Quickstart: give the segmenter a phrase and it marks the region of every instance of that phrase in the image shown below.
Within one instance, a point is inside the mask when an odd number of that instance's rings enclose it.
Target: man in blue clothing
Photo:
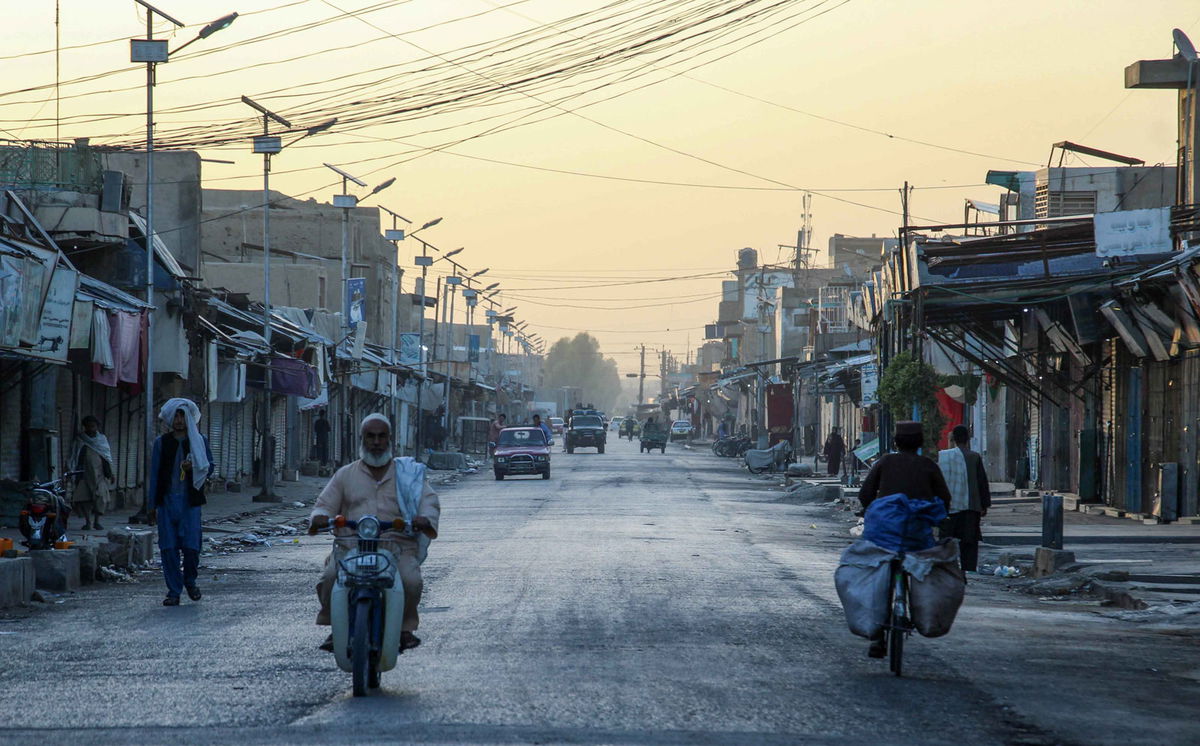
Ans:
[[[199,601],[202,594],[196,583],[201,542],[201,506],[206,502],[205,486],[214,469],[212,456],[207,439],[198,432],[200,413],[196,404],[184,398],[172,398],[161,408],[159,418],[169,431],[156,439],[152,449],[152,468],[149,475],[148,503],[150,510],[150,522],[157,522],[160,553],[167,593],[163,606],[179,606],[181,593],[186,589],[190,600]]]
[[[542,422],[540,415],[535,413],[532,417],[532,425],[540,429],[544,433],[546,441],[548,444],[553,442],[553,434],[551,428],[546,424]]]

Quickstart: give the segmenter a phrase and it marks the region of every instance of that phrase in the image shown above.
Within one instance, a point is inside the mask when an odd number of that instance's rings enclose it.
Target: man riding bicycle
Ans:
[[[860,488],[859,496],[864,512],[876,498],[902,494],[910,500],[941,500],[948,510],[951,502],[951,495],[941,471],[934,461],[918,453],[924,444],[922,423],[914,421],[902,421],[895,424],[894,443],[898,452],[885,454],[871,469]],[[871,657],[882,658],[887,653],[882,631],[871,638],[871,645],[868,652]]]

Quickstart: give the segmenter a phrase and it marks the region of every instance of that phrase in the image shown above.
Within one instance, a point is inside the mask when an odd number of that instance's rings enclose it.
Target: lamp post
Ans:
[[[366,187],[368,183],[329,163],[323,165],[338,174],[342,181],[342,193],[333,197],[333,205],[342,209],[341,279],[343,313],[345,314],[343,328],[348,330],[351,326],[350,314],[351,308],[349,290],[349,215],[351,210],[357,207],[359,200],[357,196],[349,193],[349,183],[352,182],[361,187]],[[396,179],[392,177],[374,187],[365,199],[378,193],[394,184]]]
[[[405,230],[398,228],[397,219],[409,224],[413,222],[386,207],[380,206],[381,209],[392,217],[392,228],[385,230],[385,239],[391,241],[394,249],[391,261],[391,326],[389,364],[393,367],[393,385],[396,379],[395,367],[398,362],[397,342],[398,338],[398,304],[400,277],[403,271],[399,266],[398,243],[405,238]],[[398,393],[393,386],[390,407],[390,412],[393,429],[398,435],[394,440],[394,446],[399,446],[401,432],[397,418],[397,405]]]
[[[422,395],[423,383],[428,373],[424,333],[426,310],[426,289],[428,268],[433,264],[434,259],[428,255],[428,249],[438,250],[422,239],[416,238],[416,234],[439,224],[443,219],[439,217],[425,223],[418,229],[409,234],[409,238],[414,238],[422,244],[422,254],[414,258],[415,265],[420,266],[422,272],[418,291],[421,309],[418,321],[418,362],[420,369],[417,385],[417,424],[413,455],[419,459],[423,446],[424,422]]]
[[[254,138],[252,151],[263,155],[263,334],[266,345],[266,362],[264,370],[264,391],[265,399],[261,421],[261,449],[260,454],[261,490],[252,500],[256,502],[277,502],[281,499],[273,493],[274,471],[274,437],[271,432],[272,386],[272,352],[270,316],[271,312],[270,237],[270,192],[269,183],[271,156],[279,153],[285,148],[307,137],[329,129],[337,122],[336,118],[308,128],[297,138],[286,144],[282,143],[281,136],[269,134],[271,120],[291,130],[293,126],[287,119],[271,111],[243,94],[241,101],[254,109],[262,117],[263,134]]]
[[[146,198],[145,215],[146,229],[144,238],[145,258],[145,286],[146,302],[154,312],[153,288],[154,252],[153,186],[155,180],[154,165],[154,104],[153,93],[156,80],[156,64],[167,62],[172,54],[231,25],[238,16],[237,12],[226,15],[202,28],[197,36],[174,50],[169,50],[169,40],[154,38],[153,22],[155,14],[178,27],[186,26],[183,22],[160,10],[144,0],[134,0],[146,9],[146,39],[131,39],[131,62],[146,64]],[[130,519],[131,523],[144,522],[149,516],[149,475],[154,467],[150,460],[151,444],[154,439],[155,427],[152,343],[153,336],[148,325],[146,340],[146,354],[144,372],[145,438],[146,466],[142,506],[138,513]]]

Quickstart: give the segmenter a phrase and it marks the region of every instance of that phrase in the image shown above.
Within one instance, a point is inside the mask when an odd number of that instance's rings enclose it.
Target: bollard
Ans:
[[[1063,531],[1064,521],[1062,496],[1054,493],[1043,493],[1042,498],[1042,537],[1041,546],[1059,550],[1063,549]]]

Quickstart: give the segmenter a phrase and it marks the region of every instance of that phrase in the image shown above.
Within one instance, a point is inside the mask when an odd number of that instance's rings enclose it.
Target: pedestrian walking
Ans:
[[[841,464],[846,448],[845,442],[840,434],[838,427],[833,427],[824,445],[823,452],[827,462],[827,474],[831,476],[835,476],[840,473]]]
[[[941,535],[957,538],[959,542],[961,566],[964,572],[975,572],[977,568],[979,545],[981,541],[981,519],[986,515],[991,503],[990,490],[987,474],[980,454],[969,449],[970,433],[966,426],[958,425],[952,429],[951,437],[955,447],[938,452],[938,464],[943,474],[951,495],[948,518],[941,524]]]
[[[205,486],[214,469],[212,456],[207,439],[197,431],[201,413],[195,403],[185,398],[172,398],[160,409],[159,418],[168,431],[153,443],[148,496],[151,521],[157,522],[162,571],[168,591],[163,606],[177,606],[185,588],[191,601],[199,601],[202,595],[197,583],[199,554],[201,546],[201,506],[206,503]]]
[[[326,410],[322,409],[313,424],[314,443],[313,450],[313,458],[322,466],[329,464],[329,448],[330,434],[332,429],[330,423],[326,417]]]
[[[115,476],[114,460],[111,447],[107,438],[100,430],[99,420],[94,415],[87,415],[80,421],[83,431],[77,434],[73,444],[69,462],[72,468],[82,472],[77,478],[72,499],[72,509],[83,517],[84,522],[83,529],[102,529],[99,519],[109,508],[113,480]]]

